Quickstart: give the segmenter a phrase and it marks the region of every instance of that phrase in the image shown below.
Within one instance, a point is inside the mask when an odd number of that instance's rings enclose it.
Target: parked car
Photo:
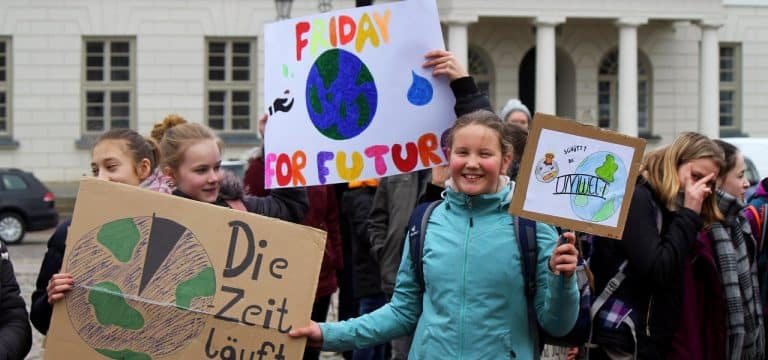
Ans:
[[[59,218],[57,211],[54,206],[54,194],[31,173],[16,169],[0,168],[0,239],[7,244],[19,244],[23,239],[26,231],[44,230],[57,226]]]
[[[745,175],[750,183],[750,187],[747,191],[746,196],[747,200],[756,190],[757,185],[760,180],[768,175],[768,154],[765,153],[768,149],[768,138],[756,138],[739,137],[735,138],[724,138],[723,140],[735,145],[741,152],[744,155],[747,168]]]

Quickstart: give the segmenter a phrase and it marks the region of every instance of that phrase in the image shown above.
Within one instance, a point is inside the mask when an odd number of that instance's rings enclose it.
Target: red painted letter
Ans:
[[[402,172],[408,172],[414,169],[416,165],[418,159],[417,148],[416,144],[409,142],[405,144],[406,154],[406,158],[402,158],[402,146],[398,144],[393,145],[392,150],[392,155],[393,161],[398,169]]]
[[[309,22],[304,21],[296,23],[296,51],[297,61],[301,61],[302,49],[308,45],[308,40],[302,38],[302,35],[306,33],[310,30],[310,26]]]
[[[424,167],[431,167],[430,162],[435,163],[433,164],[437,165],[441,164],[441,159],[435,152],[439,147],[439,143],[437,137],[434,133],[427,133],[419,137],[418,142],[418,146],[421,160]]]
[[[356,30],[356,25],[353,19],[349,16],[341,15],[338,20],[340,45],[344,45],[348,43],[354,39]]]

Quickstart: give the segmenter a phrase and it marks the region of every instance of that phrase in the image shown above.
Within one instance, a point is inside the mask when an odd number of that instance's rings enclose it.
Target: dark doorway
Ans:
[[[532,47],[524,56],[520,66],[518,82],[518,92],[521,102],[528,107],[532,114],[536,112],[535,105],[536,73],[536,48]]]

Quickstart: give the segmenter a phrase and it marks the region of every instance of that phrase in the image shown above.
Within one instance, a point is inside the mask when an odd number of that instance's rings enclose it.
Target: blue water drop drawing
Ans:
[[[427,79],[416,74],[413,70],[412,73],[413,81],[411,86],[408,91],[407,96],[410,103],[417,106],[422,106],[428,104],[432,100],[433,92],[433,88],[431,84]]]

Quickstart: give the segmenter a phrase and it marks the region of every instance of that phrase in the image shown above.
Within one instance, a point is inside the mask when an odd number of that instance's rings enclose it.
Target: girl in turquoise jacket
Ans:
[[[367,347],[409,334],[414,333],[409,359],[533,359],[538,353],[529,327],[521,259],[514,232],[512,216],[508,212],[514,184],[505,175],[512,158],[512,146],[506,135],[508,129],[496,115],[486,110],[479,110],[460,117],[453,126],[449,140],[449,167],[451,178],[446,182],[445,200],[433,212],[429,218],[423,252],[424,292],[415,277],[407,238],[391,302],[371,313],[344,322],[319,324],[312,322],[309,326],[291,331],[291,337],[307,336],[309,346],[322,346],[324,350],[338,351]],[[574,238],[569,234],[569,243],[557,246],[557,234],[553,226],[537,224],[537,243],[538,248],[537,289],[534,301],[538,323],[550,334],[555,336],[567,334],[576,322],[579,303],[579,294],[573,272],[576,268],[578,252],[572,244]]]

